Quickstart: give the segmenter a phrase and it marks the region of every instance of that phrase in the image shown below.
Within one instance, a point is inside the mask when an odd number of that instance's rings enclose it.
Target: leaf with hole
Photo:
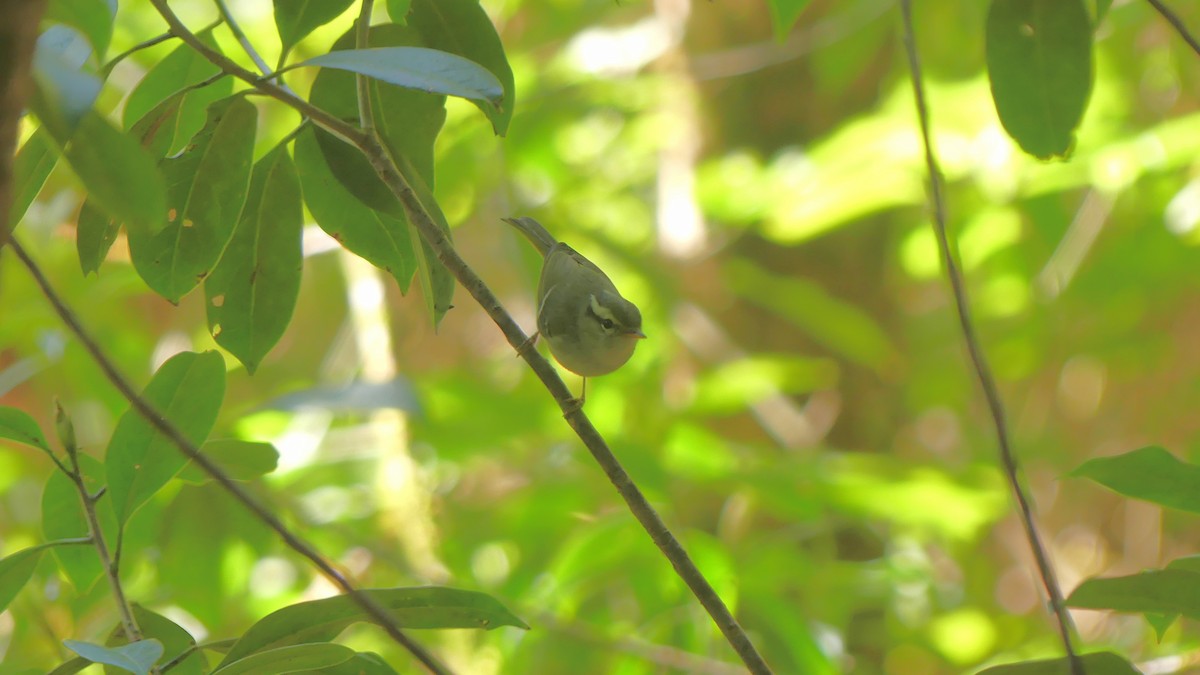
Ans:
[[[986,23],[986,59],[994,102],[1004,128],[1027,153],[1043,159],[1068,155],[1074,144],[1074,133],[1083,115],[1092,88],[1092,29],[1083,0],[992,0]]]
[[[207,123],[180,157],[162,161],[162,172],[168,184],[168,205],[165,228],[154,234],[136,231],[129,231],[130,252],[135,268],[150,287],[169,301],[176,302],[206,278],[220,258],[232,235],[241,213],[248,192],[258,111],[254,105],[239,95],[210,105]]]
[[[204,283],[208,327],[217,343],[235,355],[251,374],[283,334],[293,314],[299,292],[303,262],[301,239],[303,220],[301,189],[296,169],[285,146],[279,146],[256,164],[251,179],[247,198],[236,228],[219,262]]]

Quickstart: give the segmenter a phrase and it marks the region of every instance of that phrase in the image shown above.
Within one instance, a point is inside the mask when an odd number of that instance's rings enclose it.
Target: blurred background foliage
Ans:
[[[538,258],[499,218],[532,214],[607,270],[644,312],[649,339],[622,371],[590,383],[586,411],[780,673],[959,673],[1004,660],[1056,654],[1058,648],[998,466],[994,436],[968,365],[928,220],[924,170],[895,5],[885,0],[815,0],[778,42],[764,2],[486,0],[517,78],[517,106],[508,138],[496,138],[475,107],[454,99],[436,151],[437,193],[462,254],[531,330]],[[252,378],[230,357],[228,394],[215,435],[274,442],[281,468],[252,489],[366,587],[442,583],[493,593],[535,629],[419,634],[462,673],[580,673],[725,672],[729,649],[580,446],[548,396],[465,292],[434,334],[417,287],[405,298],[309,226],[301,300],[289,330]],[[997,122],[983,65],[984,3],[918,2],[915,17],[954,234],[985,347],[993,360],[1048,543],[1067,591],[1087,576],[1133,572],[1200,549],[1194,522],[1063,476],[1082,461],[1155,442],[1200,461],[1200,255],[1200,62],[1146,3],[1116,1],[1096,29],[1094,91],[1070,161],[1042,164],[1020,153]],[[177,481],[132,519],[123,563],[130,596],[211,640],[233,635],[270,610],[329,588],[217,488]],[[139,382],[176,350],[213,348],[198,292],[173,307],[144,288],[119,241],[97,276],[83,277],[74,250],[74,220],[82,197],[68,170],[58,168],[18,231],[107,351]],[[125,406],[9,256],[0,263],[0,403],[28,410],[49,426],[54,396],[73,413],[81,446],[98,456]],[[39,671],[65,657],[60,639],[104,636],[116,618],[105,584],[72,588],[47,555],[34,584],[0,618],[4,672]],[[40,541],[41,493],[52,468],[36,451],[6,446],[0,454],[0,548],[5,554]],[[1195,622],[1176,623],[1160,641],[1141,618],[1075,611],[1086,644],[1116,648],[1136,662],[1186,668],[1199,648]],[[173,43],[142,51],[113,71],[98,104],[118,119],[127,93]],[[237,1],[230,8],[270,64],[279,53],[269,2]],[[147,3],[121,2],[110,54],[163,30]],[[295,127],[296,115],[260,98],[260,156]],[[355,8],[298,45],[298,59],[322,53],[350,26]],[[358,627],[346,638],[356,647],[380,650],[400,669],[415,668],[374,630]],[[172,3],[194,29],[216,18],[210,1]],[[225,26],[213,33],[222,50],[248,64]],[[1200,31],[1200,5],[1177,2],[1185,22]],[[305,92],[312,73],[293,71],[288,83]]]

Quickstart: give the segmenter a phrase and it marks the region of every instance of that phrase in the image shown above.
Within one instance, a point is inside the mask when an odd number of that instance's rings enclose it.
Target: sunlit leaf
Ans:
[[[986,53],[989,76],[996,108],[1004,127],[1026,152],[1043,159],[1068,155],[1074,144],[1074,133],[1085,110],[1092,86],[1092,34],[1089,16],[1082,0],[992,0],[986,27]]]
[[[491,596],[477,592],[441,587],[419,587],[364,590],[360,592],[385,608],[401,628],[476,628],[491,629],[503,626],[528,627]],[[290,645],[331,640],[352,623],[370,620],[363,610],[347,596],[336,596],[320,600],[298,603],[273,612],[253,625],[230,651],[220,665],[230,664],[250,654]]]
[[[1071,472],[1072,476],[1088,478],[1122,495],[1193,513],[1200,513],[1200,466],[1183,462],[1162,447],[1149,446],[1117,456],[1096,458],[1086,462]]]
[[[298,65],[338,69],[362,74],[394,85],[431,93],[455,96],[499,107],[505,91],[496,76],[481,66],[463,57],[437,50],[419,47],[388,47],[335,51],[312,58]]]
[[[63,640],[63,644],[81,656],[93,662],[115,666],[137,675],[147,675],[163,654],[163,646],[158,640],[149,639],[117,647],[107,647],[91,643],[72,640]]]
[[[286,55],[301,40],[314,30],[338,17],[352,4],[353,0],[274,0],[274,19],[280,39],[282,53]]]
[[[129,231],[131,257],[138,272],[151,288],[174,303],[199,284],[213,269],[229,241],[240,216],[248,191],[258,110],[241,95],[210,105],[207,123],[180,157],[164,160],[161,169],[168,185],[168,207],[165,227],[155,234]]]
[[[1067,657],[1021,662],[990,667],[978,672],[977,675],[1068,675],[1072,672]],[[1081,660],[1088,675],[1140,675],[1140,671],[1122,657],[1112,652],[1097,652],[1080,656]]]
[[[220,439],[207,442],[201,448],[201,453],[216,463],[230,479],[244,481],[260,477],[275,470],[277,466],[279,453],[271,443],[246,441],[237,439]],[[178,477],[182,480],[196,484],[209,482],[213,478],[193,461],[189,461]]]
[[[166,436],[156,431],[136,410],[129,410],[121,417],[110,441],[104,460],[109,483],[108,496],[120,524],[124,525],[131,514],[181,470],[188,459]],[[223,358],[215,351],[201,353],[183,352],[173,357],[161,366],[143,392],[144,399],[183,433],[184,437],[199,445],[211,430],[224,395],[225,381],[225,366]]]
[[[286,646],[256,652],[213,671],[213,675],[251,675],[257,673],[289,673],[312,669],[322,669],[344,663],[356,655],[353,649],[334,643],[312,643]]]
[[[495,27],[478,0],[413,0],[407,22],[423,37],[424,46],[461,56],[484,67],[499,81],[503,88],[503,100],[494,106],[477,100],[472,100],[490,120],[497,135],[505,136],[516,102],[514,77]]]
[[[303,225],[301,190],[298,175],[285,146],[280,146],[257,163],[252,174],[248,195],[237,226],[218,264],[204,283],[208,326],[217,343],[232,353],[253,373],[262,359],[282,336],[291,318],[299,292],[302,266],[301,233]]]

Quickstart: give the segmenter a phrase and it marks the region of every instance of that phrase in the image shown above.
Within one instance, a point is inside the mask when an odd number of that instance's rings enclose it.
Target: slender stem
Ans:
[[[947,218],[939,168],[933,150],[921,68],[916,48],[911,12],[911,0],[900,0],[904,26],[904,41],[910,68],[919,123],[923,141],[925,161],[930,183],[931,198],[934,211],[933,224],[940,252],[953,293],[961,330],[975,374],[983,391],[996,433],[1000,457],[1011,490],[1018,506],[1020,518],[1044,587],[1049,597],[1065,651],[1069,660],[1072,675],[1084,675],[1083,666],[1073,647],[1073,626],[1065,605],[1060,587],[1034,518],[1032,504],[1020,479],[1018,462],[1010,442],[1004,407],[989,364],[975,332],[963,278],[950,246],[946,226]]]
[[[87,522],[90,540],[97,552],[121,616],[122,626],[128,641],[132,643],[142,640],[142,634],[120,581],[118,565],[111,555],[99,523],[94,500],[90,497],[78,459],[78,450],[72,438],[64,438],[63,444],[71,466],[67,474],[76,488]],[[23,251],[14,236],[10,241],[11,248],[22,258]],[[63,419],[63,411],[60,405],[57,410],[59,419]]]
[[[51,286],[43,273],[14,236],[9,242],[11,248],[33,278],[62,321],[76,337],[100,367],[109,381],[140,415],[191,460],[197,464],[248,510],[274,531],[287,546],[307,559],[357,604],[398,643],[407,649],[432,672],[440,674],[449,672],[439,661],[400,630],[387,610],[367,596],[363,595],[310,545],[291,531],[274,515],[227,475],[174,425],[165,418],[135,391],[131,383],[123,376]]]
[[[1181,18],[1159,0],[1147,0],[1180,35],[1185,42],[1200,56],[1200,43],[1189,31]]]
[[[535,349],[519,326],[483,281],[458,254],[447,236],[435,223],[385,148],[372,136],[253,74],[197,40],[163,0],[150,0],[175,34],[220,68],[308,117],[313,123],[359,149],[400,202],[414,227],[435,252],[439,260],[485,311],[554,397],[568,422],[613,484],[633,514],[690,589],[747,667],[755,674],[771,672],[765,661],[727,607],[614,456],[604,440],[579,407],[570,391],[557,372]]]
[[[257,52],[230,12],[225,0],[215,0],[219,15],[230,30],[235,38],[250,58],[265,76],[270,72],[270,68]]]
[[[356,72],[356,89],[361,129],[363,133],[369,136],[375,136],[375,122],[370,100],[370,91],[371,81],[366,75]],[[356,27],[356,48],[361,50],[369,48],[369,41],[370,21],[373,8],[373,0],[361,0],[360,12]]]
[[[168,32],[149,39],[135,45],[113,57],[101,68],[101,76],[106,79],[113,69],[123,60],[137,52],[157,45],[175,37],[172,33]],[[201,32],[212,29],[218,26],[222,23],[222,19],[218,19],[201,30]]]

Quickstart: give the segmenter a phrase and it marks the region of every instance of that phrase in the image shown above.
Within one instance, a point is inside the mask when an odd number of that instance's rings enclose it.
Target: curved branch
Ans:
[[[939,169],[933,150],[921,68],[915,45],[910,0],[901,0],[905,44],[911,75],[934,213],[933,223],[941,257],[952,289],[961,330],[974,371],[982,389],[994,425],[1001,460],[1010,488],[1018,506],[1020,518],[1034,557],[1042,583],[1049,597],[1065,651],[1069,660],[1072,675],[1084,675],[1083,666],[1073,647],[1073,626],[1065,607],[1063,595],[1034,518],[1031,500],[1020,480],[1018,462],[1011,446],[1004,406],[988,362],[974,329],[963,277],[950,247],[946,225],[946,211]]]
[[[434,222],[387,151],[374,137],[245,69],[199,41],[175,15],[164,0],[151,0],[174,34],[221,69],[296,110],[317,125],[357,148],[400,202],[410,222],[435,252],[439,260],[497,325],[509,343],[527,363],[556,400],[567,421],[595,459],[639,522],[704,608],[732,647],[753,674],[771,673],[770,669],[738,622],[615,457],[602,437],[579,407],[570,391],[557,372],[538,352],[486,284],[459,255],[446,235]]]

